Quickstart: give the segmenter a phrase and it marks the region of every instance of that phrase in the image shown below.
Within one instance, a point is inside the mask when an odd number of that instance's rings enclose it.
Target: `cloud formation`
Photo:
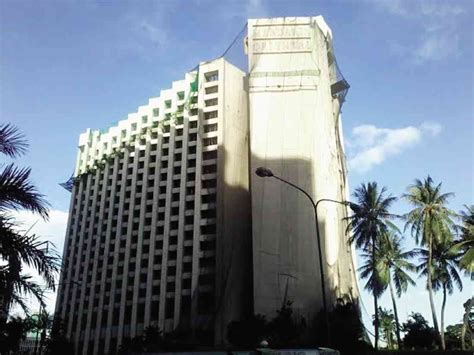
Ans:
[[[398,155],[410,148],[420,143],[424,137],[429,136],[433,137],[437,135],[441,132],[442,128],[438,123],[430,122],[426,122],[417,127],[411,126],[399,128],[379,128],[373,125],[361,125],[353,128],[352,133],[347,142],[347,146],[349,151],[349,166],[350,170],[363,173],[378,165],[382,164],[385,160],[392,156]]]
[[[458,4],[425,0],[421,1],[381,0],[375,1],[371,0],[375,7],[392,15],[397,16],[407,21],[412,21],[417,23],[421,27],[420,31],[416,31],[412,36],[414,43],[406,43],[392,42],[391,47],[392,51],[397,54],[409,58],[413,63],[420,64],[432,61],[438,61],[449,57],[458,55],[462,49],[460,45],[460,34],[463,29],[460,23],[460,19],[466,15],[466,10]]]

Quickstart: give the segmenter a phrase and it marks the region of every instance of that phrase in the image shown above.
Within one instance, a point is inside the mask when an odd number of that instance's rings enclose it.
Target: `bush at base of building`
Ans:
[[[227,339],[235,347],[248,349],[258,347],[262,341],[266,341],[271,348],[286,348],[298,345],[306,329],[306,322],[304,318],[295,316],[291,307],[292,301],[287,301],[277,312],[277,316],[268,322],[264,315],[253,315],[245,319],[238,321],[233,321],[228,325],[227,332]]]

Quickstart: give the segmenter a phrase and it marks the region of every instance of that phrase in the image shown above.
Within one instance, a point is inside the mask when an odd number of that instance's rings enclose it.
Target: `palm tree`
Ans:
[[[394,284],[397,296],[401,297],[402,293],[406,292],[408,285],[416,285],[407,272],[416,270],[415,265],[408,260],[412,258],[416,255],[416,251],[404,251],[401,246],[402,238],[393,230],[389,230],[380,241],[380,246],[376,254],[377,264],[377,270],[383,283],[387,284],[389,288],[394,312],[398,348],[401,349],[402,345],[400,334],[401,329],[398,316],[398,312],[393,284]]]
[[[474,321],[474,296],[466,301],[463,305],[464,309],[462,328],[461,332],[461,336],[462,350],[467,350],[466,343],[466,333],[469,331],[471,342],[470,346],[471,350],[474,350],[474,330],[471,329],[471,322]]]
[[[461,211],[460,216],[462,224],[459,228],[461,232],[460,237],[454,245],[455,250],[459,251],[461,255],[461,258],[459,262],[461,268],[465,270],[467,274],[471,277],[471,280],[474,280],[474,205],[464,205],[466,211]]]
[[[463,287],[461,278],[457,270],[458,268],[459,254],[454,251],[452,247],[453,243],[448,237],[439,243],[435,244],[431,254],[432,258],[431,264],[432,276],[433,275],[431,288],[435,291],[442,289],[443,293],[443,298],[441,312],[440,334],[441,338],[441,343],[443,350],[445,349],[444,328],[444,316],[447,297],[447,293],[452,294],[454,290],[454,284],[461,291]],[[417,251],[420,256],[421,262],[417,267],[417,271],[421,273],[422,276],[428,276],[430,254],[429,250],[423,249],[418,249]]]
[[[48,216],[48,204],[30,180],[31,169],[27,168],[17,168],[13,163],[6,166],[0,173],[0,260],[8,263],[0,267],[0,293],[1,297],[0,310],[0,328],[5,325],[11,305],[16,303],[26,310],[26,306],[21,296],[25,294],[31,294],[42,302],[42,296],[39,287],[29,276],[22,274],[22,267],[23,263],[35,268],[45,280],[48,287],[54,289],[54,277],[59,268],[58,262],[59,258],[53,248],[44,247],[45,243],[41,243],[35,235],[28,235],[29,231],[21,232],[8,212],[12,210],[26,210],[37,214],[46,220]],[[0,152],[11,158],[15,158],[25,153],[28,146],[24,137],[17,128],[9,124],[0,124]]]
[[[434,328],[441,342],[441,340],[434,302],[432,284],[433,275],[432,271],[433,249],[435,244],[440,242],[449,232],[449,230],[455,226],[453,219],[456,215],[455,213],[446,207],[447,201],[454,195],[451,193],[441,193],[441,183],[435,185],[431,177],[429,176],[423,181],[416,179],[414,183],[408,187],[408,192],[402,196],[415,208],[403,216],[406,222],[405,229],[409,228],[417,243],[427,247],[428,252],[427,261],[427,285]]]
[[[376,270],[376,252],[378,245],[378,239],[382,235],[390,228],[395,228],[390,219],[396,217],[389,212],[390,207],[397,199],[391,195],[387,196],[386,188],[384,187],[379,191],[378,187],[376,182],[370,182],[365,185],[363,184],[355,190],[354,195],[356,202],[351,204],[353,215],[347,218],[349,220],[348,231],[352,232],[348,242],[355,243],[356,247],[363,250],[366,254],[370,252],[371,266],[372,270]],[[375,334],[375,348],[378,349],[379,329],[378,306],[378,299],[382,291],[381,281],[377,273],[373,273],[373,277],[369,280],[368,284],[372,291],[374,298],[374,302],[375,318],[374,322]]]
[[[395,324],[395,319],[393,313],[389,310],[379,307],[380,327],[385,341],[386,341],[388,349],[393,349],[395,348],[393,339],[393,335],[396,327]]]

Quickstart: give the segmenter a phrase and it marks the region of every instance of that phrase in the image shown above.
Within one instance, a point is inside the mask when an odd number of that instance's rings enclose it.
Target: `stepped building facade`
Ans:
[[[249,71],[244,72],[222,58],[201,64],[136,112],[106,130],[88,130],[80,136],[63,258],[63,264],[55,315],[63,322],[67,336],[74,342],[76,354],[115,353],[126,339],[141,335],[147,326],[156,326],[165,333],[175,332],[185,341],[206,345],[225,345],[228,323],[255,313],[265,314],[269,320],[285,302],[292,301],[295,312],[311,322],[322,307],[318,258],[312,209],[305,197],[274,179],[259,179],[253,172],[258,166],[267,166],[276,174],[300,186],[317,199],[328,198],[341,201],[346,199],[346,172],[341,129],[340,106],[344,98],[341,94],[347,87],[338,77],[332,47],[332,35],[321,16],[316,17],[249,20],[244,49],[248,55]],[[343,295],[358,297],[351,252],[346,242],[344,218],[348,212],[341,205],[320,206],[319,215],[328,298],[332,301]]]

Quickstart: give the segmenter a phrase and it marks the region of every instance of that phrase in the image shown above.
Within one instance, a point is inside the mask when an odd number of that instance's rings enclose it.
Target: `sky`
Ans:
[[[11,122],[22,130],[29,140],[29,153],[16,162],[22,166],[31,166],[33,181],[52,205],[50,223],[39,221],[37,217],[22,213],[21,218],[28,224],[38,221],[33,231],[54,242],[62,252],[70,194],[57,184],[67,180],[73,171],[79,134],[89,128],[105,128],[122,119],[153,97],[202,61],[219,57],[243,28],[247,18],[289,16],[308,16],[323,15],[332,30],[337,61],[344,76],[351,85],[343,111],[343,126],[349,170],[349,184],[352,189],[364,182],[376,181],[396,197],[402,195],[415,178],[425,178],[429,173],[436,182],[443,182],[443,191],[456,193],[449,206],[457,212],[466,204],[473,204],[474,112],[473,66],[474,28],[473,21],[474,1],[375,0],[347,1],[272,1],[254,0],[232,1],[20,1],[1,0],[0,5],[0,122]],[[411,311],[419,311],[431,322],[427,296],[422,279],[416,279],[418,285],[398,300],[400,317],[403,322]],[[462,316],[462,303],[474,293],[472,284],[464,277],[464,290],[453,294],[447,302],[446,324],[458,323]],[[405,214],[410,207],[402,199],[394,205],[393,213]],[[363,303],[369,314],[373,312],[371,296],[361,290]],[[406,248],[415,246],[411,236],[405,233]],[[387,294],[381,299],[384,307],[392,307]],[[436,306],[440,309],[441,299],[438,294]],[[368,315],[364,313],[366,323],[369,328]]]

